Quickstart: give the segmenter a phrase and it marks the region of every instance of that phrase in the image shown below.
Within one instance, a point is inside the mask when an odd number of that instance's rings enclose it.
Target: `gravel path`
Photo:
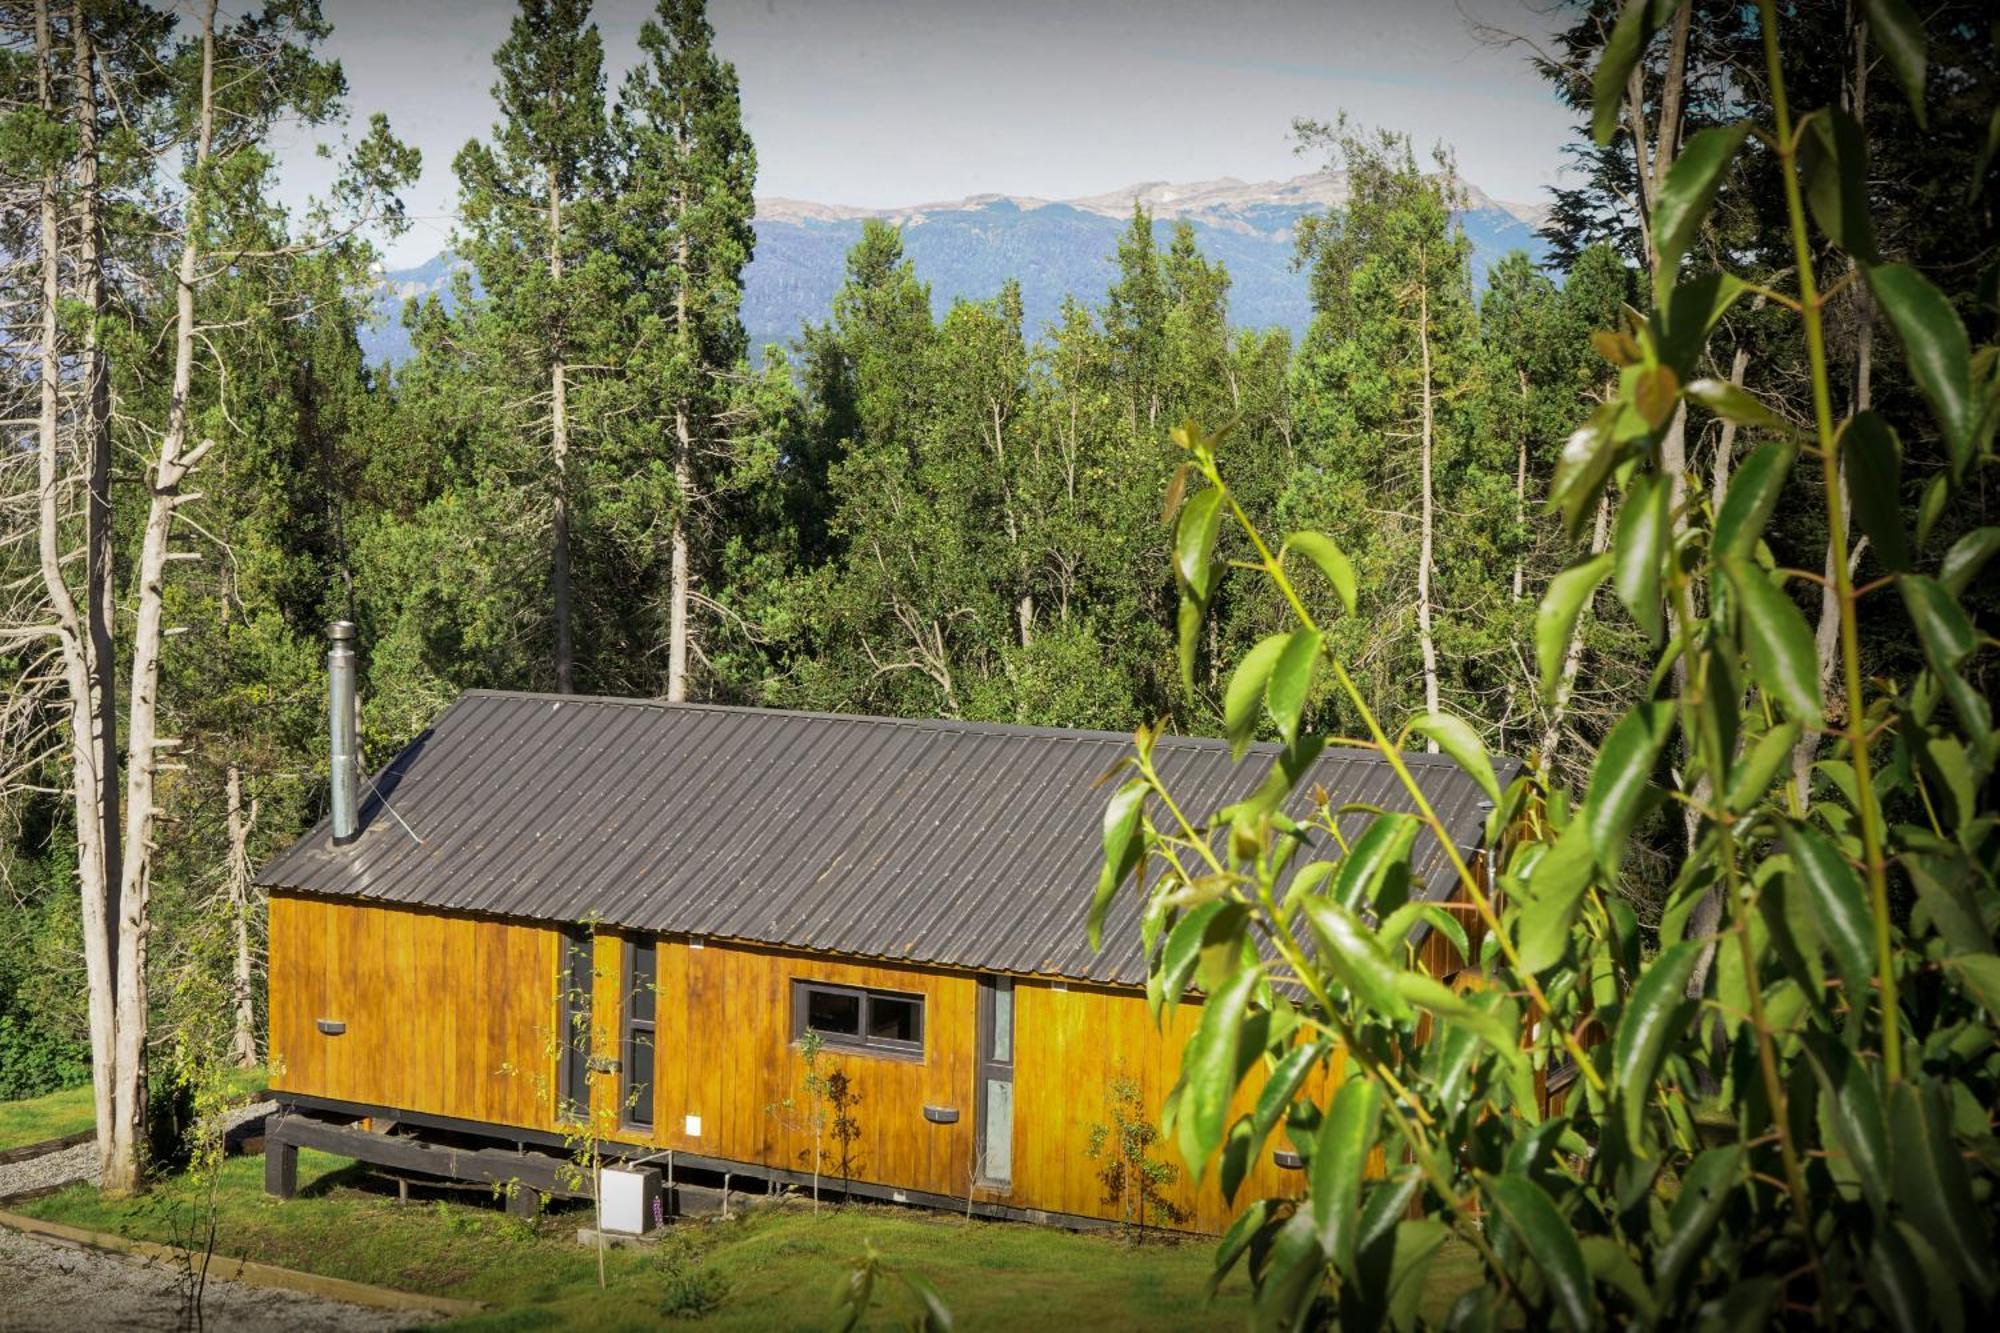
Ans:
[[[183,1273],[176,1265],[92,1250],[0,1229],[0,1333],[28,1333],[43,1330],[175,1330],[190,1326],[184,1318]],[[241,1285],[217,1279],[206,1284],[202,1309],[206,1329],[261,1333],[387,1333],[431,1323],[430,1316],[406,1311],[384,1311],[297,1293]],[[13,1193],[97,1178],[97,1145],[88,1142],[22,1162],[0,1166],[0,1200]],[[258,1120],[275,1108],[275,1102],[261,1102],[229,1113],[226,1133]]]
[[[63,1184],[95,1181],[97,1173],[97,1150],[94,1142],[85,1143],[25,1161],[0,1166],[0,1201],[17,1193]],[[231,1111],[225,1119],[225,1134],[270,1113],[276,1106],[275,1101],[264,1101]]]
[[[0,1331],[7,1333],[70,1333],[74,1330],[173,1330],[183,1327],[182,1275],[175,1267],[58,1244],[0,1229]],[[295,1293],[211,1280],[203,1299],[203,1328],[256,1333],[384,1333],[421,1326],[429,1317],[411,1312],[377,1310]]]

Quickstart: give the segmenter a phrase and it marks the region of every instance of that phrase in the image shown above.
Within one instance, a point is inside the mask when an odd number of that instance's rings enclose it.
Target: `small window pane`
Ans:
[[[628,1057],[626,1121],[632,1125],[650,1126],[653,1121],[653,1090],[651,1086],[654,1072],[653,1034],[649,1031],[633,1031]]]
[[[988,1078],[985,1082],[984,1130],[982,1176],[988,1180],[1002,1182],[1011,1181],[1011,1144],[1013,1128],[1012,1082]]]
[[[636,942],[632,945],[631,1014],[633,1021],[647,1023],[654,1022],[656,1001],[656,945],[650,941]]]
[[[994,982],[992,993],[992,1041],[989,1059],[999,1063],[1012,1063],[1013,990],[1011,980],[1001,979]]]
[[[917,999],[870,994],[868,1009],[868,1039],[916,1044],[921,1038],[921,1002]]]
[[[817,990],[808,991],[807,1026],[813,1030],[833,1035],[859,1036],[861,1031],[861,998],[858,994]]]

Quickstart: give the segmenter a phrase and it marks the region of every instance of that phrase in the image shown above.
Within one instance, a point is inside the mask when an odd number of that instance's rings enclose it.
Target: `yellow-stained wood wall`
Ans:
[[[824,1047],[821,1073],[844,1070],[858,1096],[857,1181],[962,1199],[971,1185],[976,1113],[977,976],[945,969],[874,965],[742,943],[658,938],[656,1069],[651,1128],[626,1125],[615,1073],[594,1076],[594,1122],[601,1137],[759,1166],[809,1171],[812,1147],[802,1061],[793,1040],[791,983],[805,980],[918,994],[926,1001],[921,1059]],[[560,934],[556,928],[279,893],[272,898],[270,921],[270,1044],[275,1089],[534,1130],[553,1130],[559,1047],[556,1001]],[[1110,1122],[1108,1099],[1115,1079],[1130,1078],[1154,1118],[1177,1078],[1181,1051],[1200,1017],[1197,1003],[1178,1004],[1157,1030],[1138,991],[1015,979],[1015,1124],[1011,1186],[977,1190],[980,1200],[1072,1215],[1116,1218],[1087,1152],[1092,1125]],[[624,1000],[623,939],[607,930],[596,938],[591,1042],[598,1057],[618,1059]],[[1183,1166],[1166,1195],[1187,1212],[1188,1228],[1219,1232],[1233,1216],[1210,1173],[1197,1191]],[[1270,1150],[1286,1145],[1274,1134],[1237,1201],[1299,1192],[1302,1178],[1273,1164]],[[1262,1083],[1259,1071],[1240,1093],[1235,1111],[1249,1110]],[[926,1105],[958,1110],[954,1125],[925,1119]],[[348,1024],[341,1037],[317,1032],[321,1017]],[[1177,1151],[1162,1141],[1154,1156],[1180,1167]],[[1314,1081],[1314,1096],[1325,1097],[1338,1070]]]
[[[551,927],[275,893],[269,910],[269,1054],[272,1088],[328,1098],[543,1130],[551,1129],[557,1018],[555,999],[558,932]],[[317,1030],[319,1019],[345,1024],[345,1033],[332,1037]]]

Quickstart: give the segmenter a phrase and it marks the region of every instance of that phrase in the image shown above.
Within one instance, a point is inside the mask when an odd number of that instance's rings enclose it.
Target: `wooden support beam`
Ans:
[[[274,1135],[267,1134],[265,1142],[265,1187],[267,1194],[283,1200],[295,1197],[297,1185],[297,1146],[282,1140]]]
[[[513,1192],[568,1197],[588,1197],[588,1191],[574,1186],[572,1165],[565,1158],[537,1152],[520,1153],[503,1148],[464,1148],[433,1144],[413,1137],[378,1133],[297,1115],[273,1116],[267,1129],[267,1187],[273,1169],[268,1165],[281,1143],[295,1161],[297,1147],[307,1147],[383,1167],[461,1181],[474,1181],[497,1187],[515,1187]]]

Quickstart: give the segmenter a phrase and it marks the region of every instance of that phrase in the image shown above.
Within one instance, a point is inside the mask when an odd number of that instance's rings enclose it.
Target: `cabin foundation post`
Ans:
[[[513,1187],[504,1192],[505,1210],[508,1215],[516,1217],[534,1218],[538,1216],[543,1206],[542,1196],[538,1191],[517,1183]]]
[[[265,1190],[268,1195],[287,1200],[296,1196],[298,1147],[275,1136],[267,1136],[264,1151],[265,1173]]]

